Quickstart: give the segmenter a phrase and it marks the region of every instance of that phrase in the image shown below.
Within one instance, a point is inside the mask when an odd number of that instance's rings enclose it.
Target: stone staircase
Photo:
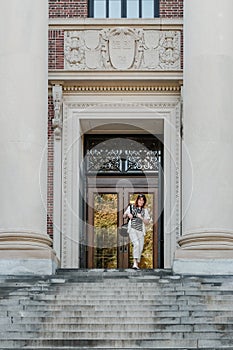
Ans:
[[[210,350],[225,349],[233,349],[233,277],[186,277],[175,275],[166,270],[143,270],[139,271],[129,270],[59,270],[55,276],[7,276],[0,276],[0,349],[38,349],[42,350],[55,349],[105,349],[180,349],[206,349]]]

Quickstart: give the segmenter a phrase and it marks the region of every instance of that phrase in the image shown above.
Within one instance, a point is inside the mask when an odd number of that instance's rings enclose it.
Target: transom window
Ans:
[[[159,17],[159,0],[89,0],[89,17],[100,18],[150,18]]]

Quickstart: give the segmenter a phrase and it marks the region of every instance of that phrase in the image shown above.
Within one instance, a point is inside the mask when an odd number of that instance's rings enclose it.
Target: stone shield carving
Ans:
[[[133,66],[135,58],[136,52],[136,36],[133,30],[129,29],[121,28],[117,28],[112,30],[106,36],[106,32],[103,38],[107,41],[109,57],[111,66],[117,69],[122,70],[129,69]]]

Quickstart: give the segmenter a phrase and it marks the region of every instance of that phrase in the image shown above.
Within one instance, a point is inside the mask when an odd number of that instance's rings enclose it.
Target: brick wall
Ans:
[[[54,117],[54,113],[53,100],[51,95],[49,95],[48,98],[48,168],[47,197],[47,231],[48,235],[52,238],[53,234],[53,133],[52,120]]]
[[[49,34],[48,35],[49,39],[48,48],[49,52],[48,63],[48,68],[51,69],[63,69],[64,67],[64,31],[62,30],[49,30]]]
[[[88,6],[87,5],[87,0],[49,0],[49,17],[52,18],[68,18],[83,17],[87,17]]]
[[[87,17],[88,11],[88,0],[49,0],[49,18],[68,18],[83,17]],[[160,17],[169,17],[167,18],[183,17],[183,0],[160,0]]]
[[[160,17],[165,18],[172,18],[183,17],[183,0],[160,0]]]

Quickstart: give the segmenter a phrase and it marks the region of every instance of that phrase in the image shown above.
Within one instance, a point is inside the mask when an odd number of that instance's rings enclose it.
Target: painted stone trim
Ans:
[[[66,70],[179,70],[181,65],[180,46],[180,31],[169,31],[149,30],[138,28],[117,27],[115,28],[107,28],[99,30],[65,31],[64,36],[64,65]]]

